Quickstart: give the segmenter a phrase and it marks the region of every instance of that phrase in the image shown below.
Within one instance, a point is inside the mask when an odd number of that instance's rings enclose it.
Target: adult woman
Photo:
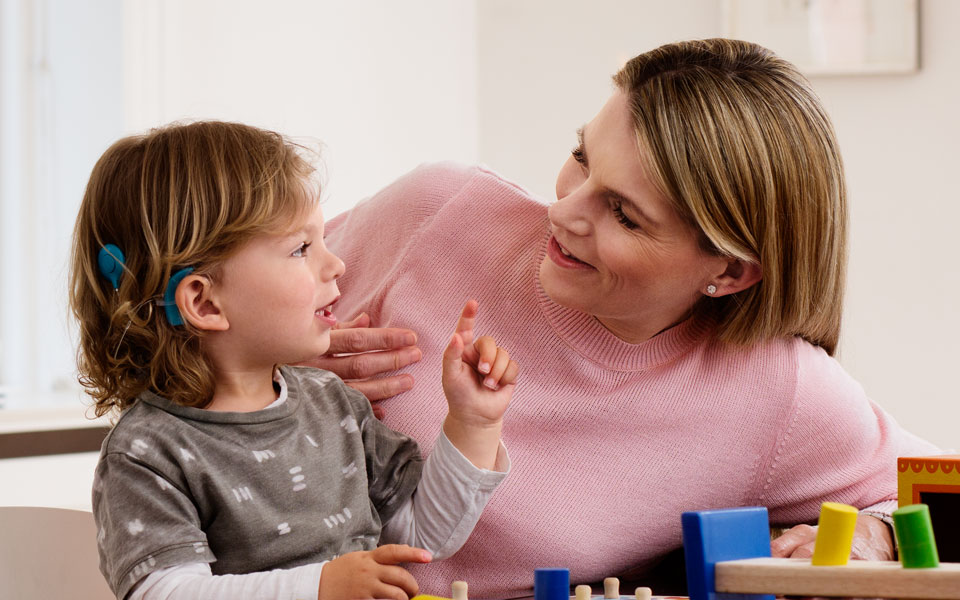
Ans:
[[[441,414],[442,398],[434,368],[445,340],[441,329],[467,295],[480,300],[479,329],[497,337],[524,368],[503,433],[516,471],[493,499],[468,544],[452,560],[413,571],[425,591],[441,591],[455,577],[467,579],[480,596],[508,597],[526,594],[534,566],[569,566],[573,581],[596,581],[607,575],[644,572],[680,543],[679,512],[714,507],[765,504],[775,525],[814,522],[822,500],[844,501],[881,516],[895,508],[896,455],[935,452],[935,448],[900,429],[830,357],[837,345],[844,280],[845,193],[841,161],[830,122],[808,84],[792,66],[756,45],[726,39],[670,44],[634,58],[615,76],[616,91],[597,116],[580,131],[579,143],[557,178],[557,202],[546,208],[516,186],[487,171],[444,165],[420,168],[330,224],[327,244],[351,266],[342,280],[343,306],[366,310],[375,324],[416,330],[426,360],[410,368],[417,381],[415,392],[384,402],[386,423],[425,442]],[[893,549],[888,529],[877,517],[860,518],[856,556],[889,558]],[[776,555],[809,555],[814,532],[799,527],[773,543]],[[375,347],[355,328],[341,348]],[[369,364],[352,373],[347,363],[321,362],[348,377],[374,370]],[[380,358],[415,359],[417,350],[406,348]]]

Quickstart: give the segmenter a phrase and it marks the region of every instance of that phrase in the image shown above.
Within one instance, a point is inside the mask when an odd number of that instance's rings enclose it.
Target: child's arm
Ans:
[[[485,336],[473,341],[478,304],[472,299],[465,305],[454,333],[443,355],[442,385],[448,403],[449,411],[443,425],[443,431],[454,446],[479,469],[493,469],[499,448],[503,416],[511,399],[518,371],[517,364],[504,349],[498,347],[492,338]]]
[[[384,522],[380,542],[406,544],[428,550],[436,561],[452,556],[464,545],[495,490],[506,477],[510,468],[510,460],[503,445],[493,470],[480,470],[461,454],[441,432],[423,466],[421,479],[413,495],[405,502]]]

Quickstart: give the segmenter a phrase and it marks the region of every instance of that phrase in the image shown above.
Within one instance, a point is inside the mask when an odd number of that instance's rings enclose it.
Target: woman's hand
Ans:
[[[371,551],[358,551],[345,554],[326,563],[322,569],[317,600],[371,599],[407,600],[417,594],[419,590],[417,582],[409,572],[397,565],[404,562],[429,563],[432,559],[430,554],[425,550],[404,545],[383,545]]]
[[[362,313],[350,321],[338,323],[331,332],[330,348],[326,354],[301,364],[331,371],[343,379],[348,385],[361,392],[373,403],[373,411],[381,419],[383,410],[375,403],[413,388],[414,380],[410,374],[398,374],[382,377],[377,377],[385,373],[395,371],[419,361],[422,357],[422,351],[416,346],[417,336],[412,330],[397,328],[371,328],[369,315]]]
[[[498,347],[492,337],[484,336],[474,341],[474,329],[478,306],[476,301],[470,300],[465,305],[455,331],[443,355],[442,383],[449,409],[443,428],[448,439],[478,468],[490,469],[494,466],[498,450],[503,416],[510,402],[518,372],[518,364],[509,358],[507,351]]]
[[[888,525],[879,519],[868,515],[858,515],[854,533],[851,555],[851,559],[860,560],[889,561],[894,559],[893,542]],[[771,542],[771,552],[774,557],[808,558],[812,556],[814,548],[817,528],[809,525],[798,525],[788,530]]]

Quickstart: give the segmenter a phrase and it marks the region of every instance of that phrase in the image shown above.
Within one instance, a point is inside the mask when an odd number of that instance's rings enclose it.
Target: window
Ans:
[[[0,249],[0,405],[7,408],[32,408],[76,401],[81,392],[75,376],[75,358],[66,303],[69,247],[73,223],[89,172],[99,155],[123,130],[122,0],[101,0],[79,3],[68,0],[38,0],[31,2],[14,0],[0,3]]]

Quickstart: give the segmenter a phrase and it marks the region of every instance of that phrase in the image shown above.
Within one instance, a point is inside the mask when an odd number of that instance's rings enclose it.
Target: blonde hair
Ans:
[[[214,382],[212,370],[202,351],[202,332],[188,325],[172,327],[157,304],[172,274],[182,267],[194,267],[194,272],[216,280],[219,265],[235,250],[256,235],[290,230],[319,198],[319,183],[307,150],[276,133],[234,123],[198,122],[187,124],[175,124],[119,140],[106,151],[93,168],[75,226],[71,259],[70,308],[79,324],[78,379],[94,399],[97,416],[130,406],[139,394],[147,389],[185,406],[205,406],[213,396]],[[117,291],[98,270],[97,259],[101,247],[114,243],[126,256]]]
[[[807,80],[789,63],[757,44],[725,39],[710,39],[669,44],[633,58],[613,77],[616,84],[628,97],[643,159],[655,185],[672,202],[680,215],[701,232],[703,245],[716,253],[761,265],[762,281],[738,293],[720,298],[704,298],[695,307],[695,313],[712,315],[718,325],[718,339],[744,345],[778,337],[800,336],[834,354],[839,337],[845,280],[846,250],[846,195],[842,161],[830,120]]]

